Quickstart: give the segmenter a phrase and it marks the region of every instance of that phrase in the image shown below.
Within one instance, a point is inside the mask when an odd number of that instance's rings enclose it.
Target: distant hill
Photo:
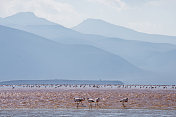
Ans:
[[[40,18],[29,12],[21,12],[23,13],[18,13],[14,15],[4,18],[0,20],[0,24],[15,28],[29,32],[60,43],[69,44],[80,44],[89,45],[102,49],[106,51],[122,57],[128,61],[129,62],[139,67],[143,66],[148,59],[156,54],[169,51],[176,49],[176,46],[174,45],[162,43],[153,43],[140,41],[130,40],[126,40],[118,38],[110,38],[97,35],[83,34],[82,34],[78,32],[62,26],[58,24],[53,23],[42,18]],[[95,28],[90,30],[92,31],[95,29],[100,28],[99,32],[103,32],[99,34],[106,34],[106,32],[114,30],[119,28],[118,26],[104,22],[104,21],[101,20],[89,19],[79,25],[85,30],[88,30],[86,26],[90,23],[90,28],[94,27]],[[133,32],[134,34],[139,33],[129,29],[123,27],[119,27],[121,29],[120,30],[124,31],[125,35],[128,35],[128,33]],[[110,28],[107,28],[109,29],[104,28],[103,29],[104,25]],[[111,27],[115,27],[113,28],[111,30]],[[103,31],[101,30],[106,30],[108,31]],[[92,24],[95,23],[95,25]],[[119,33],[114,33],[117,34]]]
[[[121,38],[112,37],[111,35],[107,34],[108,37],[106,37],[106,32],[114,30],[116,34],[122,34],[117,32],[118,26],[105,22],[101,20],[89,19],[91,29],[92,27],[92,22],[99,22],[93,25],[96,30],[100,29],[100,35],[96,35],[99,33],[91,34],[84,34],[76,31],[72,29],[66,28],[58,24],[54,23],[42,18],[40,18],[29,12],[23,12],[4,18],[0,19],[0,24],[6,26],[15,28],[16,29],[24,30],[20,32],[2,33],[8,29],[2,29],[0,40],[4,34],[7,39],[11,38],[8,43],[4,44],[12,50],[7,49],[7,53],[12,53],[17,51],[20,53],[8,56],[4,54],[8,58],[20,59],[17,57],[24,57],[14,66],[19,66],[24,65],[21,69],[23,72],[22,68],[28,69],[30,74],[26,75],[23,74],[19,77],[12,77],[15,79],[23,79],[24,76],[27,77],[34,79],[39,78],[45,79],[49,77],[55,79],[59,78],[74,79],[88,79],[86,78],[95,79],[99,79],[102,75],[102,79],[107,79],[130,80],[134,82],[149,81],[153,81],[160,82],[161,80],[165,81],[169,80],[171,83],[175,79],[174,75],[170,77],[171,72],[175,74],[174,70],[171,70],[167,68],[170,68],[176,69],[174,65],[168,63],[167,59],[171,60],[174,53],[170,54],[166,60],[165,65],[159,64],[163,62],[162,57],[156,57],[161,55],[165,57],[165,53],[169,52],[176,49],[175,45],[169,43],[175,40],[170,39],[171,36],[156,35],[157,38],[153,38],[153,35],[147,36],[147,40],[158,40],[157,43],[146,42],[142,40],[146,38],[138,38],[139,40],[132,38],[128,40]],[[135,34],[134,36],[140,33],[120,26],[120,30],[124,31],[123,35],[128,37],[128,33],[132,37],[131,33]],[[46,40],[53,43],[53,45],[46,43],[44,45],[39,43],[34,40],[39,38]],[[16,69],[8,66],[12,72],[16,73]],[[28,35],[23,35],[23,31],[30,32],[30,36]],[[171,41],[165,44],[161,39],[164,37],[164,40]],[[35,70],[41,69],[36,73],[32,71],[30,73],[31,68]],[[8,78],[13,76],[7,76],[8,72],[5,72],[6,76],[0,78]],[[100,26],[107,25],[107,29]],[[14,38],[10,37],[10,35],[14,35]],[[159,36],[163,36],[159,40],[158,37]],[[141,33],[143,36],[148,34]],[[5,69],[8,71],[5,66],[2,71]],[[7,63],[12,60],[8,59]],[[13,41],[16,39],[17,37],[17,42]],[[16,59],[11,63],[15,63]],[[155,65],[155,61],[159,63]],[[44,74],[41,76],[36,74]],[[111,29],[112,26],[116,28]],[[0,51],[4,52],[2,48]],[[62,67],[64,63],[66,66]],[[72,58],[72,62],[70,59],[67,58]],[[15,43],[13,44],[9,43],[9,42]],[[30,64],[30,62],[35,64]],[[82,22],[84,23],[88,21]],[[152,38],[148,38],[151,36]],[[26,40],[22,40],[26,38]],[[48,77],[48,73],[50,74]],[[101,35],[105,34],[104,36]],[[3,45],[4,43],[0,44]]]
[[[121,57],[117,55],[112,54],[105,51],[92,46],[86,45],[68,45],[60,44],[56,42],[46,39],[36,35],[15,29],[10,28],[2,26],[0,26],[0,75],[1,80],[5,80],[10,79],[8,80],[23,79],[48,79],[53,78],[53,79],[57,78],[66,79],[81,79],[83,80],[88,79],[93,80],[101,78],[102,80],[106,79],[110,80],[125,79],[131,79],[132,76],[140,78],[139,75],[144,73],[144,71],[138,68],[127,61]]]
[[[100,80],[13,80],[11,81],[6,81],[0,82],[0,85],[23,85],[30,84],[28,85],[41,84],[96,84],[94,85],[99,84],[103,85],[106,84],[112,84],[110,85],[114,84],[114,85],[116,84],[121,85],[124,83],[120,81],[116,81]]]
[[[165,43],[176,44],[176,36],[156,35],[158,34],[148,34],[140,32],[138,32],[134,30],[120,26],[119,26],[112,24],[109,23],[102,20],[96,19],[87,19],[78,25],[72,28],[76,31],[87,34],[93,34],[100,35],[108,37],[120,38],[130,40],[135,40],[151,42],[160,43]]]
[[[173,73],[175,77],[176,73],[175,71],[176,67],[176,49],[174,50],[173,50],[165,52],[158,54],[155,55],[148,59],[146,63],[143,67],[147,69],[150,69],[154,71],[161,72],[167,74],[173,75]],[[158,69],[159,68],[161,69]]]
[[[49,21],[45,19],[41,18],[38,17],[34,14],[30,12],[22,12],[11,16],[4,18],[0,20],[0,25],[6,26],[18,29],[23,30],[27,32],[30,32],[46,38],[51,39],[58,42],[66,43],[83,44],[81,43],[87,44],[88,41],[84,41],[83,38],[79,38],[83,36],[85,36],[80,33],[71,29],[67,28],[64,27],[60,25]]]
[[[42,18],[36,18],[35,14],[31,12],[20,12],[22,13],[18,13],[14,15],[6,17],[7,18],[2,18],[2,21],[1,22],[5,25],[9,25],[9,24],[13,26],[13,25],[16,26],[14,25],[18,26],[17,25],[21,26],[36,25],[56,25],[56,24],[52,22],[48,22],[46,19]]]

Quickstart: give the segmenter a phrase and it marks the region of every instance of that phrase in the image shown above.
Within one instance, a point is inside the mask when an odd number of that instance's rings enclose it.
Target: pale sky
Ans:
[[[101,19],[114,24],[123,26],[142,32],[157,34],[173,35],[176,36],[176,0],[0,0],[0,17],[6,17],[14,14],[20,12],[33,12],[36,16],[42,17],[62,25],[66,27],[72,27],[78,24],[84,20],[88,18]]]

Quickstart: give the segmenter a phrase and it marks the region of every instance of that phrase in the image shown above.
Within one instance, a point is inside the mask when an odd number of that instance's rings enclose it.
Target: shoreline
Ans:
[[[8,87],[0,87],[0,109],[76,109],[76,103],[74,102],[74,98],[77,97],[91,98],[95,98],[99,97],[100,99],[99,106],[101,106],[97,109],[143,109],[172,110],[176,110],[176,91],[174,88],[173,90],[167,89],[144,89],[136,88],[138,89],[130,88],[113,88],[115,87],[107,88],[100,88],[82,88],[78,87],[76,88],[70,87],[72,88],[59,87],[55,88],[55,87],[40,87],[35,88],[27,87],[14,87],[16,88]],[[79,109],[89,109],[89,104],[86,99],[83,103],[84,107],[79,106]],[[121,99],[126,98],[128,96],[129,100],[126,104],[125,102],[125,106],[124,108],[120,102]],[[92,109],[96,109],[95,105]]]

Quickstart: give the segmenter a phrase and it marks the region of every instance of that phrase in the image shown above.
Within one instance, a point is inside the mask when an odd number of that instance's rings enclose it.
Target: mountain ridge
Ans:
[[[150,42],[163,43],[167,43],[176,44],[176,36],[171,36],[155,34],[149,34],[141,32],[136,31],[132,29],[127,28],[122,26],[115,25],[102,20],[93,19],[89,18],[91,19],[85,20],[76,26],[72,28],[72,29],[85,34],[95,34],[104,36],[109,37],[116,38],[120,38],[130,40],[137,40]]]
[[[22,25],[22,26],[26,25],[26,26],[30,24],[31,25],[60,25],[52,22],[50,22],[47,20],[46,19],[37,17],[33,12],[20,12],[18,13],[17,13],[13,15],[6,17],[2,19],[3,21],[1,22],[8,24],[8,23],[11,24],[9,23],[20,25],[18,26]]]
[[[108,78],[110,80],[120,78],[130,78],[133,74],[138,76],[143,71],[138,68],[119,56],[112,54],[100,49],[87,45],[67,45],[61,44],[51,41],[47,39],[43,39],[42,37],[34,35],[30,33],[15,29],[2,26],[0,26],[0,56],[1,54],[0,63],[0,78],[3,79],[24,79],[22,78],[29,79],[33,79],[60,78],[69,79],[67,78],[78,79],[104,79]]]
[[[56,43],[68,45],[68,49],[72,47],[73,51],[75,47],[78,48],[75,52],[79,52],[79,54],[83,47],[89,48],[90,46],[92,49],[92,46],[96,48],[112,54],[115,56],[119,56],[124,59],[129,63],[148,72],[149,76],[146,75],[143,79],[144,80],[148,78],[151,78],[152,74],[151,72],[154,72],[156,68],[157,69],[159,69],[156,71],[160,71],[160,67],[155,66],[151,66],[154,64],[152,62],[148,62],[149,58],[154,58],[163,53],[174,50],[176,49],[176,46],[168,43],[154,43],[136,40],[129,40],[118,38],[111,38],[99,35],[89,34],[83,34],[79,32],[73,30],[56,24],[57,25],[30,25],[30,23],[27,23],[27,25],[15,26],[11,26],[11,24],[7,24],[7,26],[10,26],[14,28],[29,32],[32,34],[34,34],[52,41]],[[170,74],[163,74],[158,77],[155,78],[163,77],[165,81]],[[157,67],[152,71],[151,67]],[[41,19],[35,16],[36,21],[37,19]],[[169,54],[169,57],[172,58],[172,55]],[[148,66],[144,67],[144,65],[149,65],[149,68]],[[87,49],[86,49],[85,51],[91,51]],[[167,56],[164,53],[163,56]],[[46,19],[46,24],[48,24]],[[140,75],[143,77],[145,75]],[[13,20],[11,21],[15,23]],[[89,58],[88,55],[87,58]],[[114,74],[113,71],[112,74]],[[168,70],[170,69],[165,69]],[[135,74],[134,77],[135,79]]]

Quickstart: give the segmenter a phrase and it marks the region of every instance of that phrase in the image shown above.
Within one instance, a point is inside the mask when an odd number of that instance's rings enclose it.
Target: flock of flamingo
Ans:
[[[142,99],[141,100],[150,102],[151,98],[153,100],[157,100],[157,103],[151,103],[151,106],[156,105],[156,104],[160,106],[164,105],[168,106],[173,104],[171,103],[166,103],[167,101],[174,100],[175,93],[168,92],[169,90],[173,92],[175,92],[176,88],[176,85],[117,85],[105,84],[107,85],[83,84],[79,85],[73,84],[44,84],[40,85],[36,84],[32,85],[33,84],[27,84],[23,85],[0,85],[0,91],[1,97],[5,102],[0,102],[3,104],[7,103],[6,105],[10,103],[11,103],[11,99],[8,95],[14,96],[14,98],[18,98],[23,101],[23,95],[28,95],[29,92],[31,95],[30,99],[34,99],[39,100],[36,102],[39,102],[44,98],[52,100],[49,103],[52,101],[54,102],[51,103],[55,103],[53,100],[57,101],[61,101],[61,100],[68,105],[70,105],[69,102],[64,101],[70,96],[70,102],[71,100],[76,103],[74,103],[77,109],[80,107],[89,107],[90,110],[94,107],[98,109],[102,107],[99,106],[110,105],[112,106],[116,103],[120,102],[123,108],[128,107],[132,105],[136,105],[138,107],[143,102],[139,102],[138,98]],[[159,104],[159,100],[161,97],[165,100],[162,101],[163,104]],[[33,103],[29,100],[26,100],[25,104],[29,103]],[[63,93],[67,95],[66,96],[62,98],[60,97]],[[57,99],[53,98],[52,94],[59,98]],[[38,98],[37,95],[35,95],[39,93],[40,95]],[[124,104],[128,102],[129,101],[130,102],[126,105]],[[49,92],[52,95],[48,95]],[[167,92],[167,96],[163,97],[165,96]],[[176,104],[174,103],[173,107]],[[8,99],[6,98],[4,97],[8,97]],[[148,102],[148,106],[150,106]],[[87,106],[85,105],[83,104],[87,104]],[[150,100],[148,100],[149,97]],[[48,94],[43,94],[46,93]],[[48,96],[50,97],[45,97]],[[94,98],[89,98],[92,97]]]
[[[32,85],[30,84],[26,84],[24,85],[0,85],[0,88],[4,87],[6,88],[11,87],[13,89],[18,88],[22,88],[20,87],[25,88],[121,88],[130,89],[128,88],[132,89],[130,88],[141,89],[176,89],[176,85],[115,85],[107,84],[103,85],[87,84],[83,84],[79,85],[75,84],[40,84],[42,85],[36,84]]]
[[[100,107],[98,103],[100,102],[100,98],[94,98],[96,99],[88,98],[87,99],[87,100],[89,104],[89,109],[92,109],[93,105],[94,102],[95,104],[96,109],[97,108]],[[81,102],[85,101],[85,98],[74,98],[74,100],[76,103],[77,110],[79,106],[80,103],[83,107],[83,103]],[[128,98],[125,98],[119,101],[121,102],[123,107],[127,107],[123,104],[126,102],[128,102]]]

